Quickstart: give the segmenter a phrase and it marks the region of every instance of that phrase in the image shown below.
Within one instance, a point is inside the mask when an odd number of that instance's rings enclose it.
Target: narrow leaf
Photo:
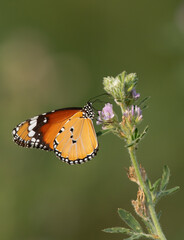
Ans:
[[[139,138],[139,133],[138,128],[135,128],[134,134],[134,138],[135,140],[138,136]]]
[[[128,148],[132,146],[136,143],[136,142],[137,141],[133,141],[129,144],[128,144],[124,146]]]
[[[179,190],[180,187],[178,186],[175,187],[161,192],[162,197],[163,196],[166,196],[174,193]]]
[[[160,189],[161,191],[165,190],[168,184],[170,176],[170,171],[168,166],[166,164],[163,169],[162,180],[161,179]]]
[[[153,231],[153,223],[152,225],[151,220],[142,218],[142,222],[143,221],[145,225],[147,230],[148,230],[149,233],[152,233]]]
[[[136,144],[140,141],[140,138],[138,138],[136,139],[129,144],[128,144],[124,146],[128,148]]]
[[[132,214],[123,209],[118,209],[118,213],[122,220],[130,227],[136,232],[142,232],[142,229],[139,223],[132,215]]]
[[[147,178],[146,181],[147,186],[148,186],[150,190],[151,192],[153,188],[150,180]]]
[[[134,134],[133,138],[134,139],[136,140],[134,140],[129,144],[125,145],[125,147],[128,147],[126,148],[133,146],[135,144],[137,144],[141,139],[142,141],[142,139],[147,132],[148,130],[148,126],[146,126],[146,127],[142,133],[139,135],[136,131],[136,134],[138,134],[136,139],[135,136]]]
[[[108,228],[101,230],[107,233],[123,233],[130,234],[133,232],[131,230],[126,228],[120,227],[111,227],[113,228]]]
[[[140,139],[144,138],[143,137],[147,132],[149,127],[147,125],[144,130],[140,136]]]
[[[163,211],[159,211],[157,215],[158,220],[160,220],[160,219],[162,212]]]
[[[152,191],[153,200],[156,204],[158,193],[159,195],[158,190],[161,180],[161,178],[160,178],[153,184]]]
[[[146,97],[139,102],[138,105],[139,106],[140,106],[147,101],[150,97],[151,96],[148,96]]]
[[[99,131],[95,134],[97,134],[97,137],[107,134],[109,132],[109,128],[108,130],[103,130]]]
[[[146,105],[142,106],[141,109],[142,111],[148,108],[148,106]]]
[[[161,180],[161,178],[158,179],[158,181],[157,179],[153,185],[152,190],[155,194],[156,193],[160,184]]]
[[[136,239],[143,238],[146,239],[144,238],[149,239],[154,239],[154,240],[158,239],[158,236],[152,234],[138,233],[133,233],[131,237],[124,239],[125,240],[131,240]]]
[[[138,236],[133,235],[130,237],[123,240],[132,240],[141,238],[143,236],[137,235]]]

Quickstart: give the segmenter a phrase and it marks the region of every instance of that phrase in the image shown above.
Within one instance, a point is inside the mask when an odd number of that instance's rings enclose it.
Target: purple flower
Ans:
[[[112,104],[108,103],[107,103],[102,110],[103,111],[98,111],[98,116],[99,114],[96,124],[98,125],[102,124],[102,123],[110,120],[114,117],[113,106]]]
[[[133,88],[131,94],[132,92],[132,96],[134,100],[136,100],[140,97],[140,93],[137,93],[135,89],[136,88]]]
[[[136,116],[138,121],[140,121],[141,120],[143,116],[142,117],[142,112],[139,106],[138,108],[136,104],[135,108],[135,112],[137,116]]]
[[[124,113],[124,115],[123,113],[124,118],[128,119],[128,121],[135,121],[135,123],[137,123],[142,120],[143,116],[142,117],[142,112],[140,108],[140,106],[139,108],[136,104],[135,107],[133,104],[130,109],[128,108]]]

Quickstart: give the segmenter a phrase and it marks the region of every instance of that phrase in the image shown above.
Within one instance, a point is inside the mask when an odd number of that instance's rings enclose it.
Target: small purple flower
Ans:
[[[132,92],[132,96],[134,100],[136,100],[140,97],[140,93],[137,93],[135,89],[136,88],[133,88],[131,94]]]
[[[110,120],[114,117],[113,106],[112,104],[108,103],[107,103],[102,110],[103,111],[98,111],[98,116],[99,114],[96,124],[98,125],[102,124],[102,123]]]
[[[140,106],[139,108],[136,104],[135,107],[133,104],[129,110],[129,108],[125,111],[123,115],[124,117],[125,118],[129,120],[127,121],[135,121],[135,123],[137,123],[141,121],[143,117],[142,114],[142,110],[141,112]]]
[[[132,105],[131,110],[131,115],[134,116],[134,105]]]
[[[142,118],[142,112],[140,108],[140,106],[139,108],[136,104],[135,108],[135,112],[137,116],[137,120],[140,121]]]

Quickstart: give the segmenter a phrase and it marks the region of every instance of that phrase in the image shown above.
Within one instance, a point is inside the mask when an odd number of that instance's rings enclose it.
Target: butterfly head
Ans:
[[[93,103],[89,102],[83,107],[82,112],[83,110],[83,117],[86,118],[94,119],[95,114],[93,109],[92,104]]]

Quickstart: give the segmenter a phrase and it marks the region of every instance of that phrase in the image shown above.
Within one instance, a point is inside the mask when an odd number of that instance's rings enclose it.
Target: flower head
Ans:
[[[137,83],[138,79],[136,73],[129,73],[131,74],[126,74],[125,77],[124,81],[125,83],[125,89],[126,95],[129,91],[130,93],[135,87]]]
[[[112,95],[115,101],[118,105],[125,105],[129,106],[132,104],[133,100],[135,100],[140,97],[140,94],[135,92],[135,87],[137,83],[138,79],[136,74],[134,73],[127,74],[127,72],[125,71],[115,77],[105,77],[103,81],[105,91],[109,94]]]
[[[141,109],[136,104],[135,106],[133,105],[132,104],[131,108],[127,108],[127,110],[123,113],[123,117],[124,121],[125,119],[132,122],[135,122],[135,124],[139,123],[142,119],[143,118]]]
[[[109,103],[107,103],[102,110],[103,111],[98,111],[98,118],[96,124],[99,125],[104,123],[108,123],[110,120],[114,118],[113,105]]]
[[[116,78],[112,77],[105,77],[103,81],[105,91],[110,94],[116,99],[121,99],[122,97],[122,93],[123,87],[122,82],[119,76],[114,77]]]

